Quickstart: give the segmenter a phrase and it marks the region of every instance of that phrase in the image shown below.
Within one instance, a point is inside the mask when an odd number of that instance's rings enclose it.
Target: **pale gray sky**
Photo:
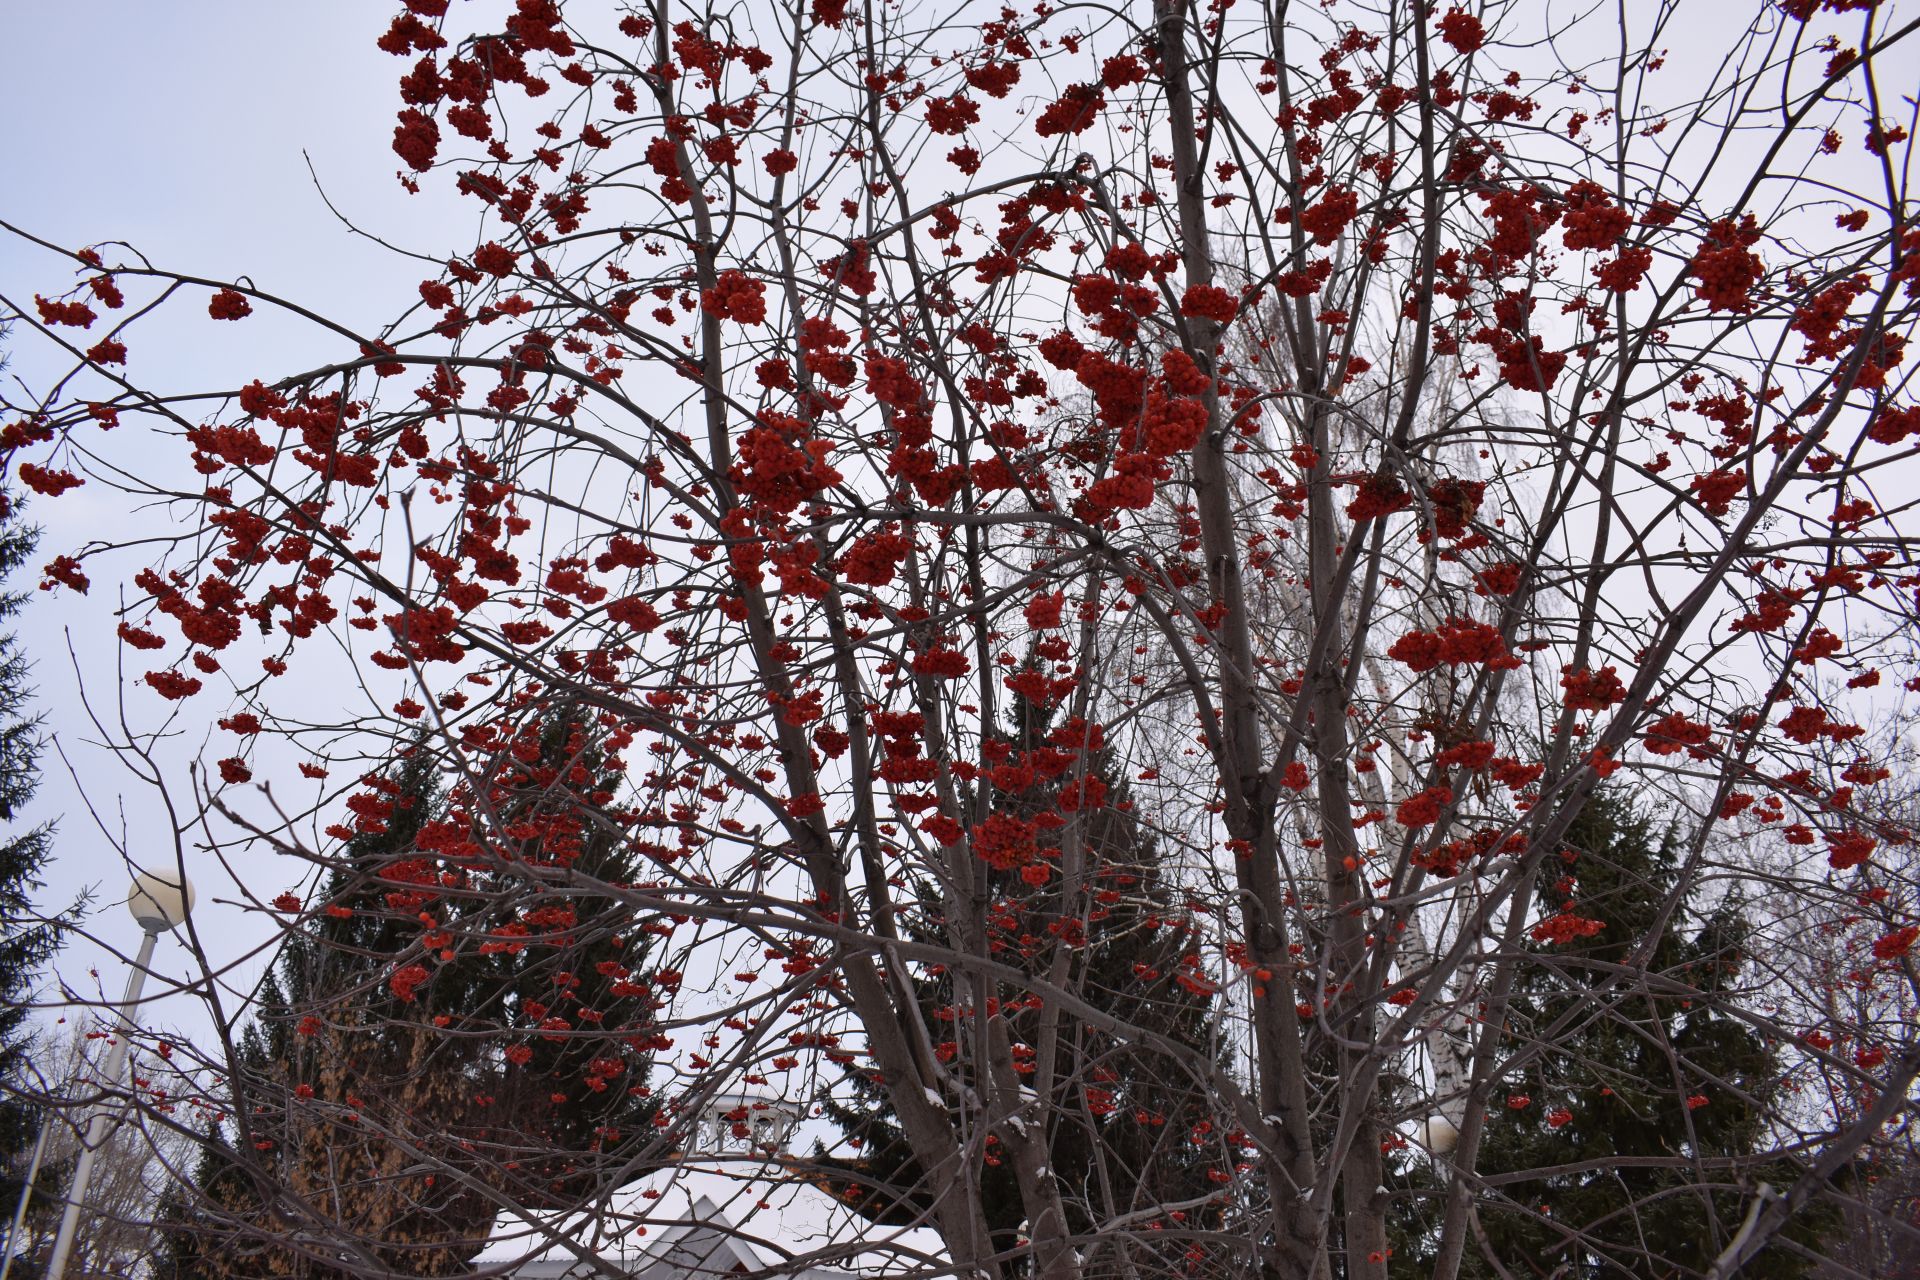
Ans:
[[[353,236],[329,213],[308,171],[308,159],[341,210],[401,244],[425,248],[448,243],[448,218],[471,218],[444,195],[408,196],[393,179],[399,163],[388,147],[402,64],[373,46],[395,7],[384,0],[266,3],[231,0],[10,0],[0,6],[0,78],[8,122],[0,132],[0,218],[65,246],[123,239],[167,267],[224,279],[245,271],[258,285],[369,328],[398,311],[418,276],[393,270],[389,251]],[[89,743],[67,644],[71,635],[92,690],[113,713],[113,586],[98,573],[91,597],[37,595],[23,622],[48,723],[83,776],[91,802],[136,833],[157,821],[154,795]],[[174,387],[227,386],[291,371],[276,350],[312,357],[314,343],[285,344],[273,325],[213,325],[138,328],[130,341],[133,375]],[[98,885],[103,906],[92,922],[108,945],[130,952],[138,932],[119,905],[127,878],[118,856],[96,830],[59,758],[49,751],[36,814],[61,817],[60,847],[46,899],[53,902]],[[93,484],[58,501],[34,504],[46,551],[156,518],[115,508],[114,495]],[[0,291],[20,303],[70,286],[69,267],[9,237],[0,237]],[[232,892],[216,867],[195,875],[203,896],[204,943],[217,955],[238,955],[268,937],[262,920],[250,916],[239,937],[210,900]],[[104,949],[81,942],[58,965],[69,982],[90,985],[88,967],[99,966],[107,990],[118,993],[122,971]],[[42,386],[48,370],[19,348],[6,377]],[[184,972],[177,943],[161,948],[160,972]],[[176,1000],[154,1017],[195,1020],[195,1010]],[[133,698],[129,707],[155,724],[153,699]],[[141,467],[138,438],[128,432],[126,465]]]

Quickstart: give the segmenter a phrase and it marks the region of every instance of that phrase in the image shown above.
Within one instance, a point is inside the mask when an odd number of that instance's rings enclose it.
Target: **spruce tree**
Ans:
[[[1748,928],[1737,896],[1703,904],[1697,891],[1678,904],[1687,926],[1666,929],[1647,968],[1701,992],[1694,998],[1641,988],[1598,990],[1650,932],[1673,890],[1678,872],[1679,834],[1617,793],[1601,792],[1591,799],[1566,836],[1565,850],[1536,887],[1539,916],[1595,922],[1555,933],[1536,925],[1512,1005],[1510,1051],[1574,1013],[1555,1037],[1556,1053],[1537,1057],[1497,1085],[1475,1167],[1482,1177],[1573,1165],[1576,1171],[1500,1184],[1497,1196],[1481,1196],[1478,1209],[1487,1245],[1502,1262],[1580,1280],[1633,1277],[1663,1280],[1701,1273],[1739,1226],[1748,1204],[1736,1191],[1701,1191],[1687,1169],[1633,1164],[1632,1157],[1740,1160],[1765,1146],[1767,1104],[1777,1076],[1772,1048],[1751,1027],[1726,1013],[1745,967]],[[1425,1276],[1441,1191],[1423,1156],[1401,1162],[1412,1197],[1398,1200],[1392,1275]],[[1742,1276],[1778,1280],[1806,1275],[1815,1263],[1777,1246],[1751,1260]],[[1815,1243],[1833,1224],[1831,1213],[1814,1209],[1799,1215],[1785,1235],[1801,1244]],[[1748,1165],[1740,1174],[1747,1184],[1791,1185],[1798,1174],[1783,1161]],[[1489,1279],[1498,1274],[1470,1247],[1461,1275]]]
[[[235,1098],[253,1102],[243,1124],[209,1130],[195,1174],[195,1194],[167,1207],[167,1273],[182,1279],[246,1275],[319,1277],[330,1273],[275,1238],[298,1220],[274,1205],[277,1188],[284,1187],[371,1238],[431,1238],[434,1224],[405,1222],[382,1207],[403,1197],[380,1185],[378,1144],[316,1118],[327,1103],[360,1110],[368,1103],[351,1081],[382,1074],[401,1088],[374,1093],[375,1122],[384,1126],[395,1101],[420,1102],[402,1074],[423,1039],[397,1013],[382,971],[418,937],[418,927],[382,903],[382,881],[411,857],[418,834],[443,802],[434,758],[416,745],[362,793],[384,798],[375,818],[345,843],[319,894],[322,907],[306,927],[290,930],[258,995],[258,1017],[240,1036],[241,1083]],[[315,1156],[331,1165],[321,1186],[312,1186]]]
[[[0,1203],[8,1214],[18,1198],[39,1123],[39,1112],[22,1094],[37,1087],[29,1068],[37,1046],[31,1019],[32,996],[46,962],[60,945],[62,929],[79,909],[51,918],[37,912],[33,900],[53,851],[54,827],[50,820],[17,829],[16,824],[37,789],[41,742],[39,717],[30,713],[30,664],[15,634],[0,635]],[[12,494],[0,490],[0,584],[8,581],[28,561],[38,541],[38,530],[22,522],[22,513]],[[28,597],[19,591],[0,593],[0,626],[16,617]]]
[[[1132,813],[1129,789],[1108,749],[1092,752],[1076,798],[1072,773],[1047,770],[1075,753],[1052,748],[1050,716],[1023,700],[1013,725],[986,753],[1007,765],[997,802],[1004,811],[1049,823],[1064,817],[1062,799],[1079,814],[1087,871],[1082,891],[1069,900],[1057,871],[1035,885],[1017,868],[988,870],[1000,942],[1030,956],[1065,945],[1073,955],[1067,984],[1089,1003],[1122,1021],[1180,1044],[1202,1048],[1210,1042],[1211,1007],[1201,991],[1181,984],[1181,956],[1190,949],[1174,925],[1184,914],[1177,887],[1163,874],[1160,851]],[[1069,1014],[1062,1019],[1055,1095],[1035,1111],[1048,1127],[1048,1166],[1059,1185],[1071,1232],[1091,1234],[1109,1212],[1204,1199],[1221,1190],[1208,1176],[1213,1154],[1189,1140],[1193,1125],[1208,1114],[1206,1101],[1176,1064],[1152,1050],[1123,1042]],[[848,1101],[828,1096],[823,1109],[856,1145],[859,1157],[822,1161],[854,1175],[834,1188],[868,1215],[895,1220],[926,1211],[925,1186],[881,1085],[866,1071],[847,1069]],[[990,1142],[979,1182],[987,1220],[998,1249],[1014,1249],[1025,1214],[1012,1170],[1000,1163]],[[954,985],[944,966],[931,966],[914,975],[915,994],[940,1056],[959,1057]],[[917,940],[949,946],[934,887],[923,883],[903,928]],[[1009,1033],[1016,1046],[1036,1041],[1040,1012],[1034,1000],[1009,1012]],[[1057,867],[1060,828],[1055,825],[1032,866]]]
[[[404,1274],[443,1275],[463,1264],[494,1219],[493,1200],[465,1183],[470,1178],[532,1207],[557,1207],[587,1191],[651,1114],[645,1083],[652,1001],[643,975],[644,940],[618,929],[618,906],[602,894],[546,889],[531,868],[570,869],[615,885],[630,878],[631,866],[612,801],[621,766],[583,713],[565,707],[533,718],[502,740],[501,765],[476,791],[465,783],[443,792],[437,760],[418,742],[361,794],[359,823],[330,873],[309,927],[290,932],[240,1046],[253,1109],[242,1132],[216,1134],[197,1177],[198,1203],[173,1206],[169,1276],[179,1280],[263,1274],[330,1280],[355,1273],[287,1243],[299,1215],[275,1202],[278,1187],[308,1201],[319,1220],[342,1225],[384,1265]]]

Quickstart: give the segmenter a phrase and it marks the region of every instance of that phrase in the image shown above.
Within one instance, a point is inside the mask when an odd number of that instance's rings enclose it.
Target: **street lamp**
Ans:
[[[1435,1114],[1416,1126],[1415,1133],[1417,1141],[1432,1154],[1442,1156],[1450,1155],[1456,1148],[1459,1138],[1459,1129],[1445,1114]]]
[[[175,877],[142,871],[133,880],[126,906],[144,933],[122,1000],[115,1012],[117,1034],[103,1071],[107,1089],[119,1086],[126,1065],[133,1028],[132,1012],[139,999],[159,934],[177,928],[186,918],[194,903],[194,890],[182,873]],[[104,1100],[94,1108],[72,1179],[46,1275],[47,1280],[64,1280],[95,1159],[116,1125],[113,1109]]]

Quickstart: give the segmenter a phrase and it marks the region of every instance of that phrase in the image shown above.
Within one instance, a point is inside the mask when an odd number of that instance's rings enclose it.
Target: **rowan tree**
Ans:
[[[530,707],[587,708],[635,788],[610,825],[641,871],[615,884],[566,859],[526,867],[483,782],[430,845],[455,881],[420,882],[418,955],[388,977],[424,991],[440,967],[579,896],[600,904],[566,928],[655,933],[697,979],[657,986],[676,1040],[657,1134],[622,1135],[617,1166],[635,1172],[670,1158],[681,1118],[736,1079],[796,1089],[854,1063],[883,1082],[931,1216],[960,1275],[1104,1276],[1151,1252],[1195,1273],[1382,1278],[1392,1266],[1385,1156],[1411,1132],[1432,1148],[1441,1180],[1420,1266],[1454,1280],[1497,1193],[1480,1170],[1516,1069],[1576,1080],[1558,1035],[1519,1029],[1540,972],[1605,926],[1578,892],[1538,905],[1603,782],[1687,814],[1669,877],[1644,885],[1646,934],[1586,975],[1585,1001],[1630,1036],[1645,998],[1675,999],[1780,1046],[1783,1080],[1814,1063],[1844,1079],[1848,1106],[1815,1108],[1754,1085],[1754,1146],[1718,1165],[1685,1139],[1628,1207],[1669,1195],[1718,1206],[1680,1268],[1731,1276],[1817,1206],[1857,1202],[1837,1174],[1905,1112],[1920,1058],[1909,1029],[1876,1032],[1877,1057],[1814,1059],[1779,999],[1661,963],[1738,880],[1758,876],[1788,905],[1868,895],[1880,930],[1855,948],[1889,988],[1912,988],[1913,899],[1880,883],[1911,837],[1870,803],[1889,771],[1863,751],[1869,719],[1915,682],[1909,474],[1920,414],[1905,370],[1920,286],[1907,108],[1882,73],[1905,64],[1919,21],[1893,0],[1786,0],[1741,11],[1630,1],[1579,13],[1503,3],[861,7],[835,0],[618,6],[519,0],[503,21],[445,0],[411,0],[377,41],[399,61],[398,178],[457,190],[481,221],[421,274],[418,306],[365,333],[234,277],[183,275],[128,249],[33,238],[47,273],[8,305],[52,372],[9,397],[6,466],[48,500],[84,484],[161,502],[172,523],[63,550],[44,569],[50,590],[127,583],[120,637],[145,669],[125,699],[162,722],[227,724],[201,792],[172,798],[212,857],[242,840],[325,866],[309,826],[380,805],[377,788],[320,784],[299,813],[251,789],[267,743],[311,770],[423,724],[452,772],[484,778]],[[1076,939],[1029,948],[997,926],[997,885],[1091,885],[1101,760],[1111,760],[1179,898],[1180,966],[1235,1053],[1223,1057],[1106,1011],[1071,987]],[[1194,1085],[1215,1201],[1077,1217],[1040,1122],[1089,1086],[1066,1038],[1087,1026]],[[312,341],[225,387],[178,386],[140,362],[145,327],[189,312],[211,331],[275,316]],[[974,1192],[990,1149],[1011,1177],[1028,1234],[1008,1251]],[[540,1192],[476,1177],[466,1184],[545,1244]],[[112,452],[134,431],[177,445],[178,474],[116,468]],[[1049,708],[1045,741],[1010,754],[998,727],[1020,706]],[[923,882],[938,892],[938,940],[902,928]],[[920,1004],[935,973],[950,992],[937,1035]]]

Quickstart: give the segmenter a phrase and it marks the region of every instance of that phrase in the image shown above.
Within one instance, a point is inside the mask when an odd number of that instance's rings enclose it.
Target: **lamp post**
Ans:
[[[159,934],[183,924],[194,902],[194,889],[182,874],[178,880],[146,871],[135,876],[126,905],[144,933],[121,1003],[115,1010],[116,1036],[104,1069],[106,1088],[118,1087],[126,1066],[133,1026],[131,1013],[138,1002]],[[116,1125],[114,1109],[104,1100],[95,1107],[88,1123],[81,1151],[74,1170],[62,1217],[46,1272],[46,1280],[64,1280],[95,1160]]]

